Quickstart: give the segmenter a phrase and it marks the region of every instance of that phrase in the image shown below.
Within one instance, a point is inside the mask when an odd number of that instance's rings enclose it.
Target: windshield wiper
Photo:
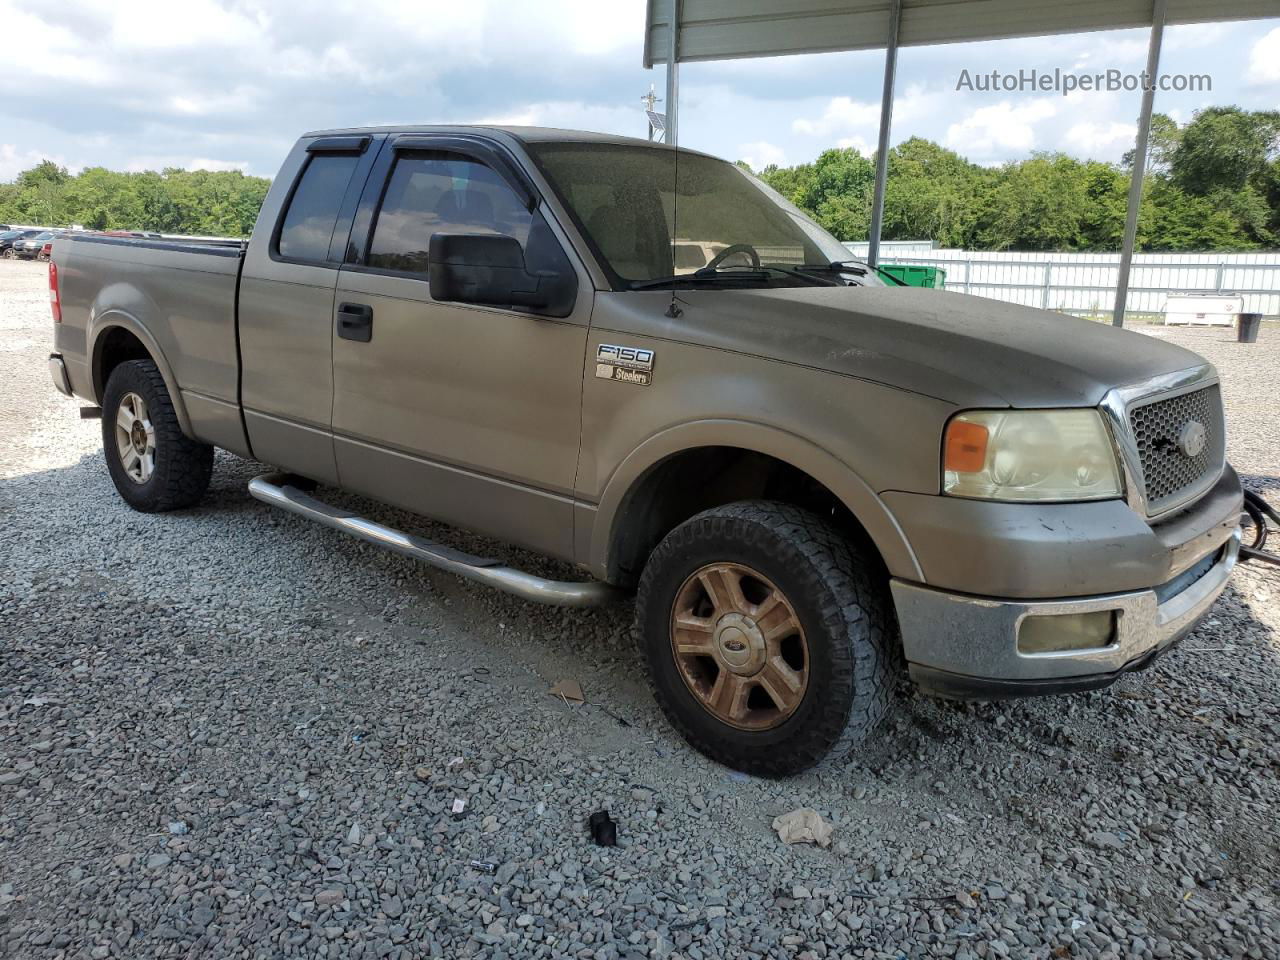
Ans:
[[[797,265],[795,269],[810,272],[833,272],[848,273],[860,276],[866,276],[871,268],[867,265],[859,261],[834,261],[827,264],[811,264]]]
[[[812,284],[821,285],[842,285],[838,281],[814,275],[819,272],[826,272],[830,269],[824,266],[804,265],[785,265],[769,264],[763,268],[787,275],[800,278]]]
[[[725,269],[704,267],[691,273],[674,275],[631,283],[630,289],[635,290],[666,286],[677,283],[719,282],[725,280],[747,280],[757,282],[767,281],[772,275],[769,271],[752,269],[732,268]]]
[[[881,269],[857,260],[834,261],[826,265],[809,265],[797,266],[797,270],[825,273],[829,272],[846,273],[858,276],[866,276],[872,273],[891,285],[902,286],[908,286],[905,282]]]
[[[796,268],[773,265],[763,265],[759,268],[701,268],[688,274],[682,274],[631,283],[630,289],[635,290],[667,286],[680,282],[698,283],[717,282],[727,280],[761,282],[767,281],[777,275],[796,277],[811,283],[828,284],[832,282],[802,272]]]

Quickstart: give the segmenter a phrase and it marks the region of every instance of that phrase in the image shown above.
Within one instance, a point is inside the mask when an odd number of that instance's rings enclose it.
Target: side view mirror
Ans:
[[[430,237],[428,274],[431,296],[437,300],[500,306],[563,317],[571,311],[576,293],[576,277],[566,263],[565,270],[541,270],[531,273],[527,269],[522,248],[516,239],[505,235],[436,233]]]

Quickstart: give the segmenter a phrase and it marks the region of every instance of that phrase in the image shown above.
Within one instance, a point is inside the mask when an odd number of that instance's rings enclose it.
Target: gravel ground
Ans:
[[[978,706],[935,701],[902,688],[900,709],[875,746],[847,762],[780,783],[734,775],[689,750],[663,722],[644,686],[641,659],[628,635],[629,609],[565,612],[526,604],[373,549],[252,501],[244,484],[261,466],[220,455],[211,492],[200,510],[152,517],[130,512],[112,491],[99,448],[99,428],[51,390],[44,362],[51,336],[42,265],[0,263],[0,956],[19,957],[936,957],[1275,957],[1280,954],[1280,751],[1277,575],[1246,565],[1204,625],[1151,671],[1090,695]],[[1208,355],[1224,374],[1234,461],[1258,488],[1280,483],[1280,329],[1266,328],[1257,346],[1237,346],[1226,331],[1154,331]],[[783,846],[769,827],[774,816],[806,805],[836,824],[831,849]],[[618,848],[591,846],[583,821],[602,806],[620,823]],[[568,676],[580,681],[589,703],[575,707],[547,695],[549,685]],[[435,536],[442,533],[388,509],[365,505],[372,514]],[[538,568],[548,564],[486,544],[468,544]]]

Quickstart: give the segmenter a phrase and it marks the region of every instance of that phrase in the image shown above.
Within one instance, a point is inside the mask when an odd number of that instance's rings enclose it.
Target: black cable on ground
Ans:
[[[1248,490],[1244,490],[1244,509],[1255,529],[1254,538],[1252,544],[1240,546],[1240,560],[1254,560],[1280,566],[1280,556],[1265,550],[1268,534],[1268,518],[1280,528],[1280,515],[1260,495]]]

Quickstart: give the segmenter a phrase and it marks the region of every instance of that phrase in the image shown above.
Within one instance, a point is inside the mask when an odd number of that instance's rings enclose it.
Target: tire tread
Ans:
[[[192,507],[200,502],[210,483],[213,463],[213,447],[187,437],[181,430],[176,411],[160,370],[153,360],[127,360],[112,370],[103,396],[103,434],[104,452],[112,479],[119,493],[132,508],[144,512],[164,512]],[[124,475],[115,453],[115,413],[122,395],[130,390],[143,394],[156,436],[156,471],[150,484],[138,485]]]
[[[645,644],[650,616],[666,616],[666,604],[653,594],[656,571],[671,557],[709,535],[744,540],[773,550],[786,543],[794,548],[809,596],[824,597],[817,616],[838,642],[832,644],[832,668],[836,688],[850,690],[852,695],[842,702],[831,696],[821,707],[816,720],[789,741],[785,755],[763,755],[763,751],[737,751],[685,723],[669,705],[651,672],[650,687],[669,720],[696,749],[732,766],[765,776],[782,777],[816,765],[826,759],[839,760],[868,738],[888,712],[896,680],[895,636],[883,581],[866,563],[859,563],[851,545],[835,528],[814,514],[793,505],[770,501],[743,501],[706,510],[672,530],[652,553],[641,577],[637,595],[636,639]]]

